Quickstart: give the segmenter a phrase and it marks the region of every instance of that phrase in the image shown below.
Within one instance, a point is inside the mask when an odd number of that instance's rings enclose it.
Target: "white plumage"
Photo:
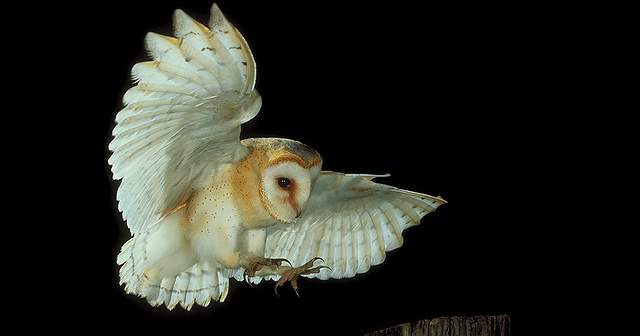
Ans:
[[[133,237],[123,245],[116,263],[121,264],[120,277],[126,291],[146,298],[153,305],[165,304],[170,310],[178,304],[189,310],[195,304],[206,306],[212,301],[224,301],[228,293],[230,276],[257,283],[264,279],[277,280],[279,285],[289,280],[296,290],[298,275],[323,279],[351,277],[383,262],[386,252],[402,245],[402,231],[419,223],[423,216],[445,203],[444,199],[372,182],[377,175],[350,175],[332,172],[321,172],[322,159],[316,151],[296,141],[284,139],[248,139],[240,141],[240,126],[254,117],[261,107],[261,99],[254,87],[256,76],[254,60],[246,41],[213,4],[208,28],[179,10],[174,13],[175,38],[148,32],[144,43],[153,60],[136,64],[131,71],[137,85],[128,90],[123,97],[124,107],[117,115],[110,148],[113,179],[122,180],[117,193],[118,205]],[[325,261],[324,267],[313,267],[320,257]]]
[[[311,275],[321,279],[350,277],[368,271],[371,266],[382,263],[385,258],[385,252],[401,246],[403,241],[402,231],[409,227],[419,224],[421,217],[434,210],[444,202],[441,198],[399,189],[389,186],[372,182],[359,175],[353,175],[330,172],[323,172],[317,179],[302,216],[292,228],[281,225],[271,227],[266,244],[265,255],[271,257],[286,258],[296,266],[316,256],[321,256],[332,270],[324,269],[319,273]]]

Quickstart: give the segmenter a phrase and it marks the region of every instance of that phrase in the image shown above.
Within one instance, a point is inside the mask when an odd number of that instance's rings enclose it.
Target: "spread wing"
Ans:
[[[382,263],[385,258],[385,253],[402,245],[403,240],[402,231],[409,227],[419,224],[421,218],[446,202],[442,198],[400,189],[370,181],[374,175],[351,175],[324,171],[315,182],[309,199],[298,221],[291,228],[284,225],[272,229],[266,239],[265,258],[286,258],[295,266],[301,265],[315,257],[321,257],[330,268],[309,276],[322,279],[351,277],[358,273],[368,272],[370,266]]]
[[[180,10],[174,12],[175,38],[152,33],[145,35],[145,46],[154,60],[135,64],[131,74],[138,84],[126,92],[123,99],[125,106],[116,116],[116,124],[109,148],[113,153],[109,160],[115,180],[122,179],[117,195],[119,209],[133,234],[143,232],[174,208],[184,202],[192,185],[201,179],[204,171],[210,172],[220,165],[239,160],[247,154],[247,150],[239,143],[240,125],[253,118],[261,108],[261,100],[254,88],[256,72],[254,59],[244,38],[226,19],[214,3],[208,27],[200,24]]]

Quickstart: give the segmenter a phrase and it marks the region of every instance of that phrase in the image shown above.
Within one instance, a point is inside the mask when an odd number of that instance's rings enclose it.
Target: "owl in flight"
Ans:
[[[275,289],[289,282],[297,294],[299,276],[341,279],[367,272],[371,266],[382,263],[386,252],[401,246],[403,229],[419,224],[422,217],[446,202],[440,198],[372,182],[373,178],[388,175],[346,174],[321,170],[322,158],[318,152],[298,141],[276,138],[256,138],[240,140],[240,126],[256,116],[261,106],[261,98],[255,89],[256,67],[249,45],[214,3],[208,26],[197,22],[180,10],[173,12],[175,38],[148,32],[144,45],[154,60],[135,64],[131,73],[137,84],[123,95],[124,108],[117,114],[109,149],[113,152],[109,160],[115,180],[122,180],[117,193],[118,207],[132,234],[117,257],[121,284],[125,284],[125,291],[145,298],[154,306],[164,304],[171,310],[178,304],[188,310],[196,303],[206,307],[212,300],[223,302],[228,294],[230,277],[255,285],[264,279],[275,281]]]

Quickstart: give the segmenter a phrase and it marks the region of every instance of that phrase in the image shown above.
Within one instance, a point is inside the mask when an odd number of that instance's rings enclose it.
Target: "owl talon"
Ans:
[[[300,298],[298,291],[298,286],[297,282],[298,276],[302,275],[318,273],[325,268],[331,270],[331,268],[323,265],[311,268],[316,260],[322,260],[322,262],[325,262],[323,258],[319,257],[315,257],[308,262],[299,267],[293,268],[286,270],[281,274],[281,278],[276,283],[274,287],[274,291],[278,297],[279,295],[278,291],[278,287],[283,286],[285,282],[289,281],[297,296]]]
[[[255,276],[256,272],[260,271],[264,266],[276,266],[277,268],[281,267],[284,262],[288,263],[292,268],[292,265],[287,259],[281,258],[270,259],[258,257],[250,259],[248,267],[245,268],[244,273],[244,278],[247,283],[252,287],[254,287],[249,280],[249,278]]]

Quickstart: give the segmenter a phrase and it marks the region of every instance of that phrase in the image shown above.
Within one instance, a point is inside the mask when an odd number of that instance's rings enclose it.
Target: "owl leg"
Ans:
[[[322,260],[324,263],[324,259],[319,257],[315,257],[308,262],[299,267],[286,269],[281,273],[281,277],[276,284],[274,288],[275,293],[279,296],[278,287],[283,286],[285,282],[289,281],[297,296],[300,297],[298,290],[298,286],[297,282],[298,276],[308,274],[319,273],[322,268],[332,269],[328,266],[324,266],[312,267],[316,260]]]
[[[255,276],[256,272],[262,270],[264,266],[271,266],[271,267],[275,266],[276,269],[280,268],[284,262],[288,263],[291,267],[292,265],[287,259],[279,258],[273,259],[269,259],[261,257],[250,257],[247,263],[247,267],[245,267],[244,276],[246,282],[251,286],[251,283],[249,282],[249,278]]]

